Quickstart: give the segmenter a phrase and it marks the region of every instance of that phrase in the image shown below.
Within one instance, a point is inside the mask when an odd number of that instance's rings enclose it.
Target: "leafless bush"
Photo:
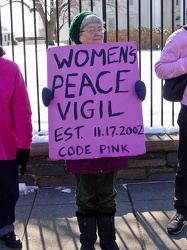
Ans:
[[[161,31],[159,28],[150,30],[151,29],[147,28],[142,27],[141,30],[137,29],[138,28],[130,29],[129,32],[126,30],[119,30],[116,38],[116,31],[108,31],[107,34],[107,41],[110,42],[114,42],[119,41],[117,42],[130,41],[134,41],[138,44],[137,45],[139,51],[139,46],[141,50],[149,50],[151,49],[156,50],[160,49],[162,45],[164,45],[167,39],[172,32],[170,29],[164,30],[162,36],[161,35]]]

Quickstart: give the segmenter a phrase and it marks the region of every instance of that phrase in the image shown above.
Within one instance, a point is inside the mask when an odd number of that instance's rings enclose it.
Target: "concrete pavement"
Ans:
[[[117,198],[116,228],[117,232],[117,242],[121,250],[187,250],[187,226],[180,234],[173,236],[167,235],[166,228],[169,218],[174,214],[173,203],[173,197],[174,183],[172,179],[167,181],[136,182],[132,183],[116,182],[116,188],[118,193]],[[75,187],[70,187],[71,193],[62,192],[54,187],[55,188],[41,188],[33,193],[20,196],[16,209],[16,213],[15,232],[19,235],[23,242],[23,250],[79,250],[80,248],[78,227],[75,215],[76,208],[75,199]],[[0,240],[0,250],[7,250],[8,248]],[[99,244],[99,240],[96,243],[96,250],[100,249]]]

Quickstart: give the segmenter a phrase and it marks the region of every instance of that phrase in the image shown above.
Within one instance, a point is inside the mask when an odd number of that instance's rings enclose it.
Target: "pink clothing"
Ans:
[[[0,160],[16,160],[16,153],[18,148],[25,149],[30,149],[31,145],[32,137],[31,109],[28,95],[25,83],[22,75],[18,65],[14,62],[3,57],[0,57]]]
[[[128,167],[128,157],[110,157],[106,158],[88,159],[74,160],[70,160],[66,161],[66,167],[68,172],[71,172],[75,174],[92,174],[99,175],[106,174],[110,172],[114,172]]]
[[[176,31],[170,35],[166,42],[166,46],[163,49],[159,60],[156,62],[155,67],[155,71],[157,76],[161,79],[168,79],[176,77],[184,74],[187,73],[187,31],[183,28],[181,28]],[[186,88],[183,97],[181,101],[182,104],[187,105],[187,86]]]

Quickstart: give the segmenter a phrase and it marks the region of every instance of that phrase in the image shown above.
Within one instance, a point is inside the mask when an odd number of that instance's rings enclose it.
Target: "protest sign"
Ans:
[[[134,89],[135,83],[139,78],[136,42],[117,42],[115,43],[89,44],[54,47],[50,48],[47,53],[48,65],[48,86],[52,92],[53,98],[49,106],[49,158],[56,160],[63,159],[67,160],[72,159],[78,159],[125,156],[131,156],[145,153],[144,128],[143,123],[141,102],[137,96]]]

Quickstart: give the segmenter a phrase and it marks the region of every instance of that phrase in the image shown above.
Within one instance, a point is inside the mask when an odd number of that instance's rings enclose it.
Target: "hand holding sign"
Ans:
[[[145,99],[146,95],[146,88],[145,83],[139,80],[135,83],[135,91],[139,99],[142,101]],[[42,99],[44,106],[48,107],[52,99],[53,99],[51,90],[47,87],[44,87],[42,91]]]
[[[42,90],[42,99],[44,106],[48,107],[52,99],[53,99],[51,90],[47,87],[44,87]]]
[[[139,80],[135,83],[135,91],[140,100],[143,101],[145,99],[146,95],[146,88],[145,83]]]

